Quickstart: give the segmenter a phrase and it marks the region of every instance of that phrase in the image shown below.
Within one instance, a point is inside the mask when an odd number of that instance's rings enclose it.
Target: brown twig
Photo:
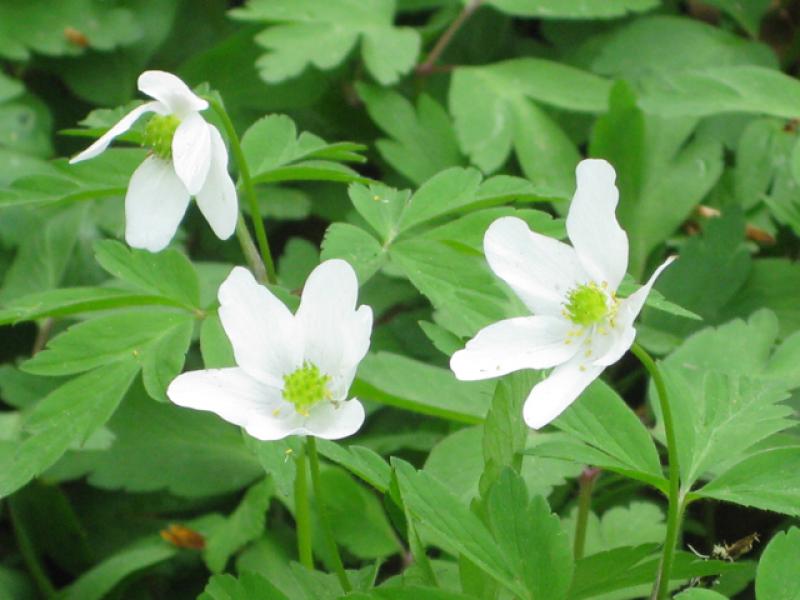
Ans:
[[[449,45],[457,32],[471,16],[482,4],[484,0],[472,0],[461,12],[445,31],[438,40],[424,62],[417,66],[415,70],[417,74],[424,77],[429,75],[435,72],[435,64]]]

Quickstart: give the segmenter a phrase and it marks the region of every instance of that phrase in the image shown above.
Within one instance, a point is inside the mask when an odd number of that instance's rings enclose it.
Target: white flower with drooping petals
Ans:
[[[237,367],[194,371],[179,375],[168,387],[167,394],[171,401],[181,406],[213,412],[228,421],[244,428],[248,434],[261,440],[275,440],[291,435],[308,435],[329,439],[340,439],[354,434],[364,422],[365,410],[357,399],[346,399],[359,363],[369,349],[373,311],[366,304],[356,309],[358,284],[355,272],[347,262],[337,259],[323,262],[310,275],[304,287],[299,308],[294,315],[265,287],[258,284],[249,271],[241,267],[235,267],[219,289],[219,317],[233,348]]]
[[[532,231],[523,220],[513,217],[502,217],[491,224],[484,237],[485,256],[492,270],[512,288],[533,315],[503,320],[486,327],[451,357],[450,366],[458,379],[477,380],[497,377],[522,369],[553,369],[548,376],[533,388],[524,404],[523,417],[529,428],[540,429],[560,415],[606,367],[618,361],[632,345],[636,334],[633,325],[656,279],[675,257],[671,257],[657,268],[647,283],[626,299],[618,299],[616,292],[626,272],[628,260],[628,238],[614,217],[619,194],[615,184],[616,175],[612,166],[604,160],[584,160],[576,167],[577,188],[565,223],[572,246]]]
[[[208,108],[208,102],[197,96],[177,76],[161,71],[145,71],[138,77],[138,89],[155,99],[132,110],[90,146],[70,160],[71,164],[92,158],[103,152],[115,138],[128,130],[145,113],[154,113],[146,127],[144,143],[152,152],[132,175],[125,198],[126,240],[130,246],[158,252],[169,244],[187,208],[191,196],[195,196],[199,207],[217,237],[224,240],[233,235],[238,215],[238,210],[235,186],[227,170],[228,153],[219,131],[203,119],[199,112]]]

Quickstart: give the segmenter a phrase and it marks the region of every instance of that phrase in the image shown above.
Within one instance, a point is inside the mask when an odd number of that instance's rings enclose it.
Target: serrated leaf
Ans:
[[[370,234],[357,226],[346,223],[332,223],[326,231],[323,239],[320,260],[339,258],[348,262],[355,270],[359,281],[362,285],[374,275],[386,261],[387,255],[385,248]]]
[[[721,500],[800,517],[800,447],[781,447],[751,455],[714,479],[694,494],[701,497]]]
[[[311,0],[250,0],[244,8],[232,11],[232,16],[239,19],[280,23],[265,30],[256,37],[256,41],[270,52],[260,58],[257,64],[262,77],[269,82],[277,82],[299,75],[309,64],[326,71],[342,63],[357,43],[361,41],[361,52],[366,68],[375,79],[385,85],[390,85],[414,66],[421,42],[418,33],[410,28],[393,26],[395,0],[371,0],[356,2],[352,0],[336,0],[321,6]]]
[[[252,600],[256,598],[262,598],[272,600],[291,600],[260,575],[251,571],[245,571],[238,579],[231,575],[225,574],[218,574],[211,577],[203,592],[197,600]]]
[[[612,388],[599,380],[588,387],[577,402],[573,403],[554,424],[572,438],[592,448],[587,454],[578,446],[565,446],[545,441],[532,447],[529,453],[568,459],[583,460],[588,464],[616,471],[627,476],[644,481],[658,488],[665,489],[666,483],[657,451],[650,434],[639,419]],[[620,430],[627,433],[623,436],[619,435]]]
[[[135,312],[114,313],[76,324],[72,326],[49,342],[46,348],[24,364],[24,369],[32,374],[55,375],[65,375],[77,373],[117,361],[134,360],[143,364],[150,360],[150,353],[157,352],[158,344],[177,334],[186,337],[186,331],[191,332],[193,317],[185,314],[170,312],[141,311]],[[181,365],[186,346],[180,351]]]
[[[460,152],[453,127],[448,114],[435,100],[425,94],[420,95],[415,106],[397,92],[376,86],[358,83],[356,88],[365,105],[370,117],[392,139],[377,139],[376,146],[382,157],[393,167],[413,183],[419,185],[444,169],[463,164],[464,160]]]
[[[119,242],[108,240],[95,243],[95,256],[100,265],[110,274],[143,290],[170,298],[188,309],[199,308],[199,283],[194,267],[187,257],[176,250],[168,249],[156,254],[144,250],[130,249]]]
[[[722,171],[722,147],[717,141],[698,137],[690,139],[697,122],[692,119],[668,119],[647,115],[638,109],[633,91],[627,84],[621,82],[615,85],[611,94],[609,112],[598,120],[594,129],[590,147],[591,155],[608,159],[617,171],[620,200],[616,215],[628,234],[630,247],[628,271],[638,280],[642,280],[647,260],[653,250],[670,236],[717,181]]]
[[[527,598],[546,598],[555,600],[566,598],[572,579],[573,566],[572,553],[568,538],[562,529],[558,517],[552,513],[545,499],[541,496],[535,496],[529,501],[527,491],[522,479],[510,469],[506,467],[489,491],[486,504],[488,519],[493,535],[518,579],[522,581],[528,592]]]
[[[68,381],[46,396],[30,413],[25,421],[25,427],[31,434],[9,453],[0,455],[0,498],[9,495],[56,462],[72,444],[82,444],[89,436],[106,422],[114,412],[138,370],[138,365],[131,360],[114,363],[91,371]]]
[[[368,448],[354,445],[346,447],[331,441],[320,439],[317,441],[319,451],[324,457],[338,464],[371,485],[379,491],[384,493],[389,488],[391,476],[391,468],[381,456]]]
[[[454,71],[449,96],[449,103],[461,148],[481,170],[488,173],[497,170],[506,160],[513,145],[524,173],[536,185],[551,189],[554,197],[567,197],[574,189],[574,167],[580,158],[574,145],[551,117],[546,114],[535,102],[570,111],[583,112],[601,112],[606,108],[610,82],[594,75],[562,64],[534,58],[521,58],[481,67],[460,67]]]
[[[800,580],[797,576],[797,566],[800,562],[800,529],[791,526],[787,531],[779,533],[772,538],[762,554],[757,570],[755,587],[757,600],[800,600]]]
[[[219,526],[208,539],[204,553],[205,562],[212,573],[219,573],[223,571],[230,556],[246,544],[260,537],[264,529],[267,509],[271,499],[274,484],[267,478],[249,488],[241,502],[224,523]]]
[[[455,555],[463,554],[516,595],[529,596],[516,579],[504,554],[490,533],[477,517],[464,506],[449,492],[445,486],[426,473],[414,470],[408,463],[395,459],[391,462],[395,470],[403,503],[411,514],[424,536],[434,544]]]

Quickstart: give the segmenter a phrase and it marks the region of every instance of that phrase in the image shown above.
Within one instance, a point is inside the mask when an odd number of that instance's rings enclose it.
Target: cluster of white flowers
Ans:
[[[633,343],[636,333],[633,323],[655,281],[672,259],[660,265],[646,284],[625,300],[615,295],[627,269],[629,240],[614,216],[618,200],[614,169],[603,160],[584,160],[577,166],[577,188],[565,223],[572,246],[531,231],[525,222],[512,216],[496,220],[485,233],[484,248],[489,267],[517,294],[533,315],[502,320],[483,329],[451,358],[450,366],[459,380],[489,379],[522,369],[553,370],[532,389],[523,409],[525,422],[538,430],[561,414],[606,367],[618,361]],[[362,403],[347,396],[358,366],[369,347],[373,315],[369,306],[357,307],[358,282],[351,265],[341,260],[328,260],[317,267],[307,279],[299,308],[294,315],[244,268],[235,267],[218,291],[220,320],[234,350],[237,367],[187,372],[177,377],[168,388],[168,397],[178,405],[215,413],[261,440],[275,440],[290,435],[309,435],[336,440],[356,433],[366,419]],[[171,241],[192,195],[215,233],[224,240],[234,232],[238,212],[236,191],[227,169],[228,154],[219,131],[198,114],[209,105],[172,74],[149,70],[140,76],[138,89],[155,99],[134,109],[71,162],[92,158],[105,150],[115,137],[125,132],[145,113],[154,113],[146,127],[144,143],[152,152],[132,175],[126,197],[126,239],[131,246],[159,252]]]

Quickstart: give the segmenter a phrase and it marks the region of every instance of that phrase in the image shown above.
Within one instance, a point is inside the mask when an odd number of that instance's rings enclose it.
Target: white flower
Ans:
[[[145,71],[138,79],[139,90],[155,99],[133,109],[85,150],[69,161],[74,163],[92,158],[103,152],[115,138],[125,132],[145,113],[155,113],[147,124],[144,143],[153,151],[132,175],[125,198],[126,228],[125,238],[130,246],[158,252],[169,244],[187,208],[191,196],[195,196],[199,207],[215,234],[221,239],[228,239],[235,230],[238,213],[236,189],[227,169],[228,153],[219,131],[203,119],[199,112],[208,108],[208,103],[193,93],[179,77],[160,71]]]
[[[291,435],[310,435],[328,439],[337,439],[353,435],[365,420],[364,408],[357,399],[347,400],[347,394],[359,364],[369,348],[372,320],[371,308],[365,305],[356,309],[358,286],[355,271],[343,260],[328,260],[316,267],[305,284],[299,308],[294,316],[268,289],[258,284],[248,270],[235,267],[219,289],[219,317],[233,348],[237,367],[186,372],[173,380],[166,392],[170,400],[181,406],[213,412],[228,421],[244,428],[251,436],[263,440],[275,440]]]
[[[566,221],[567,232],[572,246],[531,231],[523,220],[512,217],[499,218],[488,228],[484,240],[485,255],[492,270],[509,285],[534,315],[503,320],[484,328],[451,358],[450,365],[457,378],[464,380],[488,379],[523,369],[553,369],[549,375],[532,389],[525,403],[523,414],[526,424],[535,429],[541,428],[560,415],[605,368],[620,359],[633,343],[636,333],[633,325],[656,279],[675,257],[670,258],[657,269],[647,283],[625,300],[617,298],[616,291],[625,274],[628,260],[628,239],[615,217],[618,195],[613,167],[604,160],[584,160],[576,167],[577,187]]]

